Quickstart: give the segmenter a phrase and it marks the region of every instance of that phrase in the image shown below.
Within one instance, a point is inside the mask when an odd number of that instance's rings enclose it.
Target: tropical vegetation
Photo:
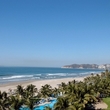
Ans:
[[[57,101],[53,108],[47,107],[46,106],[45,110],[89,110],[90,108],[94,108],[94,104],[103,100],[107,103],[110,103],[110,98],[106,99],[104,98],[109,97],[110,97],[110,71],[106,70],[106,71],[101,73],[100,75],[98,74],[96,75],[92,74],[89,76],[85,78],[83,82],[79,82],[75,80],[71,81],[70,80],[67,84],[63,82],[60,84],[58,88],[53,88],[49,85],[47,84],[43,86],[42,86],[40,90],[37,89],[36,86],[31,84],[26,87],[21,86],[23,85],[18,85],[13,93],[0,92],[0,110],[20,110],[21,106],[23,108],[28,108],[28,110],[34,110],[35,107],[38,106],[39,101],[43,98],[49,99],[47,98],[52,97],[58,98],[57,99]],[[109,106],[110,108],[110,105]]]

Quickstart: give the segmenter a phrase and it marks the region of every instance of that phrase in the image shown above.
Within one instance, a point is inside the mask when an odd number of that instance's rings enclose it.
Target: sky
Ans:
[[[60,67],[68,64],[72,64],[76,63],[80,64],[85,63],[94,64],[99,64],[110,63],[110,0],[0,0],[0,66],[24,66],[47,67]]]

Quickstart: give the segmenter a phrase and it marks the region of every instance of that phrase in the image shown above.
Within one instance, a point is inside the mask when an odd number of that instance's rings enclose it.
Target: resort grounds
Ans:
[[[29,81],[17,82],[6,84],[1,84],[0,87],[0,110],[110,110],[110,73],[107,69],[106,71],[96,75],[92,74],[88,76],[84,77],[68,78],[57,79],[43,80],[33,80]],[[49,104],[51,105],[52,100],[55,101],[54,105],[50,106],[45,106],[45,105]],[[38,109],[36,108],[41,106],[44,105],[45,108],[41,109]],[[43,99],[44,101],[44,103],[40,103]]]

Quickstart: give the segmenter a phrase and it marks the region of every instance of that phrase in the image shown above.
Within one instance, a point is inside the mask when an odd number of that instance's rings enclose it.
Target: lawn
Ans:
[[[103,100],[108,106],[109,107],[105,110],[110,110],[110,97],[106,98],[103,98]]]

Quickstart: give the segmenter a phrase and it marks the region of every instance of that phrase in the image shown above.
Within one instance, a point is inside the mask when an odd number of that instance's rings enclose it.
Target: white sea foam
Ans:
[[[53,74],[47,74],[47,76],[67,76],[67,74],[65,73],[57,73]]]
[[[94,72],[85,72],[83,73],[78,73],[81,75],[90,74]]]
[[[22,78],[33,77],[33,75],[16,75],[16,76],[4,77],[1,79],[15,79]]]

